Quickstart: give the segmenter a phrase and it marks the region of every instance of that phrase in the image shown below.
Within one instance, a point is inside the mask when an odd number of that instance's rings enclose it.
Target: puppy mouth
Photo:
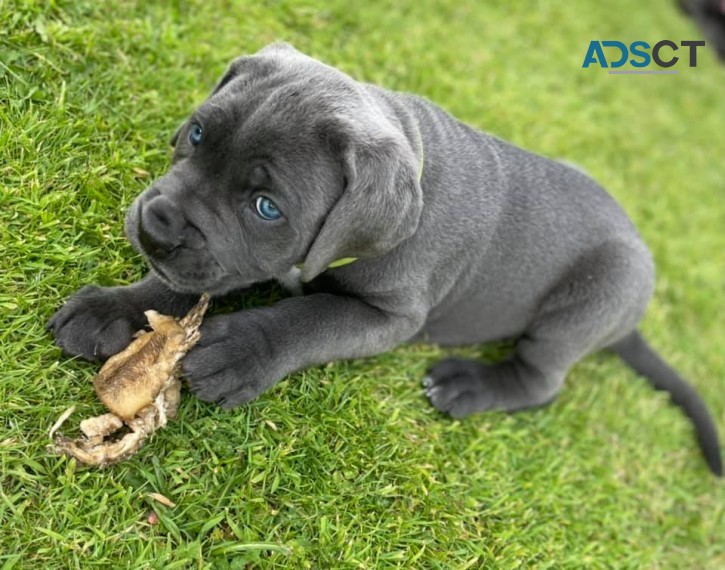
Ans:
[[[173,280],[167,275],[166,271],[149,256],[145,253],[143,253],[147,261],[154,272],[166,283],[171,286],[173,285]]]
[[[158,261],[149,256],[145,256],[153,272],[173,291],[180,293],[195,294],[208,293],[214,296],[224,295],[233,291],[247,288],[255,283],[251,281],[242,282],[232,274],[226,273],[216,260],[211,260],[207,270],[201,270],[192,268],[179,271],[171,271],[169,267],[162,264]]]
[[[222,267],[214,259],[202,260],[188,258],[191,251],[182,246],[175,247],[170,251],[164,252],[162,258],[155,252],[147,247],[140,235],[141,214],[143,206],[142,200],[138,198],[128,211],[125,222],[125,231],[127,238],[134,250],[143,255],[153,272],[173,291],[184,293],[194,293],[211,292],[218,288],[217,284],[223,275]],[[172,267],[175,265],[183,266],[178,268]],[[193,252],[199,254],[199,249]]]
[[[170,267],[161,263],[142,251],[151,268],[168,287],[175,291],[183,293],[197,293],[208,292],[213,294],[224,288],[222,283],[223,279],[223,273],[220,266],[215,262],[206,270],[202,270],[191,268],[180,271],[172,271]]]
[[[220,260],[212,251],[205,248],[188,248],[181,245],[164,254],[163,258],[159,258],[146,248],[140,238],[138,225],[141,219],[142,200],[137,199],[127,212],[125,223],[125,234],[132,247],[145,258],[150,268],[169,289],[178,293],[199,294],[205,292],[215,295],[223,295],[235,290],[247,288],[257,282],[246,279],[240,279],[240,273],[226,270],[227,260]]]

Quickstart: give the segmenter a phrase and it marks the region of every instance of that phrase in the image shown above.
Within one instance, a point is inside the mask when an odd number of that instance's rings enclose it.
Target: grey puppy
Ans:
[[[679,0],[679,5],[683,12],[691,17],[698,25],[706,38],[715,50],[722,63],[725,63],[725,0]]]
[[[204,290],[217,296],[271,279],[287,283],[300,272],[306,295],[287,298],[272,306],[211,317],[204,322],[201,340],[182,363],[191,390],[201,399],[228,407],[248,402],[294,371],[328,362],[378,354],[405,342],[423,340],[450,346],[516,338],[514,355],[497,365],[451,357],[434,366],[425,380],[427,396],[436,408],[457,418],[488,410],[516,410],[546,404],[556,397],[572,364],[594,351],[610,348],[659,389],[667,390],[692,420],[711,471],[723,473],[716,428],[706,408],[693,389],[659,358],[635,330],[653,291],[654,269],[651,255],[625,213],[599,185],[579,170],[519,149],[465,125],[422,98],[364,84],[283,44],[272,44],[254,55],[236,59],[208,98],[174,136],[174,165],[135,200],[126,217],[126,235],[154,269],[144,280],[126,287],[84,287],[57,312],[48,325],[66,354],[103,359],[122,349],[144,322],[143,311],[150,308],[181,316]]]

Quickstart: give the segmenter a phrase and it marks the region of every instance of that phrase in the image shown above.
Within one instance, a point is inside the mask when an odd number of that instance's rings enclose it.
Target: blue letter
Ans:
[[[617,47],[620,51],[621,55],[620,59],[615,62],[611,64],[612,68],[618,68],[623,66],[627,60],[629,54],[627,48],[625,44],[619,41],[606,41],[602,42],[605,47]]]
[[[630,51],[633,56],[642,58],[642,61],[636,61],[634,58],[630,60],[630,64],[634,67],[641,68],[646,67],[650,64],[651,58],[649,54],[638,48],[650,49],[650,45],[643,41],[634,41],[630,46]]]
[[[590,44],[582,66],[584,68],[588,68],[590,64],[594,63],[598,63],[601,67],[606,68],[608,67],[606,59],[599,41],[593,40]]]

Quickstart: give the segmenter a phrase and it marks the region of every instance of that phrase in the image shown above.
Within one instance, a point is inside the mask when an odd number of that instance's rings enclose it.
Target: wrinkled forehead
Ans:
[[[274,44],[253,55],[240,57],[233,61],[215,89],[215,93],[230,89],[234,91],[246,91],[253,89],[268,91],[289,84],[295,84],[301,89],[322,93],[353,94],[356,90],[357,82],[339,70],[306,55],[288,46]]]
[[[234,126],[242,136],[262,132],[273,133],[277,131],[307,133],[321,120],[332,115],[342,115],[352,113],[355,108],[363,104],[363,94],[360,84],[341,72],[290,48],[286,49],[267,49],[256,55],[243,57],[234,61],[214,92],[200,108],[198,112],[202,115],[216,115],[221,124]]]
[[[191,116],[189,122],[199,122],[205,133],[205,150],[214,154],[214,162],[222,163],[233,155],[236,160],[254,159],[265,160],[284,158],[285,165],[319,159],[324,150],[321,144],[318,127],[326,118],[346,112],[342,109],[355,101],[357,84],[351,79],[334,69],[293,51],[291,55],[286,54],[256,55],[235,61],[217,89]]]

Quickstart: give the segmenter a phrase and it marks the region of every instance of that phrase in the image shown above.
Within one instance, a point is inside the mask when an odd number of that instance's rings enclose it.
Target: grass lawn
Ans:
[[[122,237],[124,207],[169,165],[169,138],[182,119],[206,96],[231,59],[280,38],[360,79],[425,95],[463,120],[527,148],[583,165],[623,203],[653,250],[659,270],[656,294],[642,327],[653,344],[703,393],[725,435],[725,274],[725,72],[709,51],[700,50],[698,69],[689,70],[684,53],[679,76],[615,76],[581,65],[590,39],[696,40],[700,33],[674,9],[674,2],[510,1],[267,1],[199,0],[170,2],[28,1],[0,0],[0,517],[0,568],[515,568],[725,568],[725,487],[708,473],[683,414],[611,356],[598,354],[576,365],[559,400],[548,408],[514,415],[495,413],[457,422],[439,415],[424,399],[419,381],[427,367],[450,352],[433,346],[409,346],[375,358],[333,364],[294,374],[250,406],[227,412],[185,396],[178,420],[161,432],[131,461],[99,473],[45,453],[49,425],[73,402],[79,406],[66,431],[81,417],[102,412],[88,382],[98,367],[61,356],[43,325],[68,295],[85,283],[126,284],[142,276],[146,267]],[[148,495],[161,492],[177,505],[169,509]],[[460,354],[490,354],[475,346],[454,351]]]

